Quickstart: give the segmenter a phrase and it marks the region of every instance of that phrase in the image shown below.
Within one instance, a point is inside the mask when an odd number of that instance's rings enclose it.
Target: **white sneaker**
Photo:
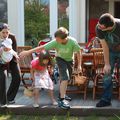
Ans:
[[[59,104],[55,101],[51,104],[53,105],[57,105]]]
[[[33,107],[37,108],[38,106],[39,108],[39,104],[35,103],[34,102]]]
[[[65,104],[69,104],[69,101],[64,99],[65,100],[63,100]]]

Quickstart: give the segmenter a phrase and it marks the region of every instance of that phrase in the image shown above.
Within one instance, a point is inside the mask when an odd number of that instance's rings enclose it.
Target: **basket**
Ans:
[[[85,84],[87,80],[87,77],[81,74],[75,74],[74,77],[74,84],[79,86]]]
[[[33,87],[28,87],[24,89],[24,95],[28,97],[33,97],[34,93],[33,91]]]

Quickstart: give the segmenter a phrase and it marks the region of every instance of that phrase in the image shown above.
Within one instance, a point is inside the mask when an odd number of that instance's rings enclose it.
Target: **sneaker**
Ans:
[[[7,104],[0,104],[1,109],[2,108],[6,108],[7,106]]]
[[[72,101],[72,97],[71,99],[70,97],[66,95],[65,98],[65,100]]]
[[[38,108],[39,106],[39,104],[35,103],[34,102],[33,107]]]
[[[69,104],[70,101],[65,99],[64,100],[65,104]],[[60,101],[60,98],[58,96],[57,100]]]
[[[68,104],[63,100],[59,100],[58,103],[58,107],[65,109],[70,109],[70,105]]]
[[[107,102],[103,100],[100,100],[96,105],[96,107],[102,107],[111,106],[111,102]]]
[[[55,101],[51,103],[53,104],[51,105],[55,105],[55,106],[59,104]]]
[[[13,101],[8,101],[8,104],[14,104],[15,102],[15,100],[11,100]]]

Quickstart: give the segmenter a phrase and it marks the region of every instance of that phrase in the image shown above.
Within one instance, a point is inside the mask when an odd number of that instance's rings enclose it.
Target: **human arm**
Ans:
[[[11,50],[11,54],[13,54],[13,56],[17,59],[19,59],[19,57],[16,52],[12,49]]]
[[[105,64],[104,69],[104,73],[109,74],[111,69],[109,57],[109,48],[105,40],[106,39],[101,39],[103,40],[100,40],[103,50],[104,60]]]
[[[34,73],[34,70],[31,66],[30,70],[31,78],[33,81],[33,87],[35,83]]]
[[[20,58],[22,58],[34,52],[39,50],[40,51],[44,49],[44,45],[42,45],[37,47],[36,47],[32,49],[26,51],[22,51],[19,55]]]
[[[0,56],[1,56],[3,51],[3,47],[0,47]]]
[[[53,40],[45,44],[34,48],[26,51],[24,51],[19,54],[20,58],[24,57],[34,52],[43,50],[46,49],[44,50],[49,50],[55,48],[56,44],[56,40]]]
[[[32,80],[36,80],[34,78],[34,69],[32,68],[30,68],[31,78]]]

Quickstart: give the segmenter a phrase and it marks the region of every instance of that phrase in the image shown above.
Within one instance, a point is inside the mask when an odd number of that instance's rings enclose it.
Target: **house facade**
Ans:
[[[120,0],[68,0],[69,4],[68,8],[66,10],[67,14],[69,18],[69,31],[70,35],[76,38],[78,42],[85,42],[95,36],[95,26],[101,14],[108,12],[112,14],[114,16],[118,18],[120,18],[120,13],[119,15],[120,7]],[[1,0],[0,5],[1,6],[3,6],[3,2],[7,4],[7,17],[8,23],[11,29],[11,33],[12,31],[16,36],[18,41],[18,45],[24,45],[25,38],[24,21],[24,0]],[[50,22],[50,34],[53,36],[54,33],[58,27],[58,0],[47,0],[44,2],[49,2],[49,6]]]

